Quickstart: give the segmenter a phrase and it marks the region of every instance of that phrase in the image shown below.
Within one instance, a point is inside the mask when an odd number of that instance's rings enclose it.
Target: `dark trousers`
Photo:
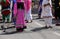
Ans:
[[[6,18],[7,18],[7,22],[9,22],[10,16],[10,14],[6,16],[2,14],[2,18],[4,23]]]
[[[42,8],[40,8],[40,10],[38,14],[39,18],[41,18]]]

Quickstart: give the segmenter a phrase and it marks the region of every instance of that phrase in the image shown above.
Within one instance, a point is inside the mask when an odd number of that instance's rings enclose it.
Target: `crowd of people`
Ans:
[[[1,11],[3,22],[4,23],[1,27],[5,33],[6,29],[4,27],[6,18],[7,18],[7,22],[9,22],[10,16],[12,20],[12,23],[13,21],[16,29],[16,31],[20,32],[25,31],[23,30],[27,28],[26,23],[34,21],[32,19],[31,9],[32,5],[31,7],[32,3],[32,0],[1,0],[0,5],[1,3],[2,9]],[[50,0],[40,0],[39,3],[39,10],[38,8],[39,11],[38,16],[39,18],[43,18],[45,23],[45,28],[52,28],[52,21],[53,17],[52,12],[52,1]],[[57,12],[56,11],[56,13],[57,13]],[[56,17],[56,14],[55,15]],[[48,19],[48,20],[47,21],[47,19]]]
[[[50,13],[52,13],[52,15],[56,21],[56,25],[60,25],[60,23],[58,21],[60,19],[60,11],[59,11],[60,10],[60,4],[59,3],[60,1],[59,0],[54,0],[54,3],[52,3],[53,0],[50,0],[51,12]],[[40,0],[40,2],[39,2],[39,14],[38,15],[39,18],[41,18],[42,12],[43,12],[43,9],[45,9],[43,8],[43,2],[44,0]],[[46,8],[47,9],[48,7]],[[46,2],[44,4],[45,4]],[[48,10],[49,11],[49,10]],[[45,13],[45,12],[44,13]],[[44,15],[45,15],[45,14]]]
[[[6,29],[4,27],[6,18],[7,18],[7,22],[9,22],[10,16],[10,14],[12,18],[11,18],[13,21],[15,25],[17,31],[21,31],[22,32],[27,26],[26,27],[26,22],[32,22],[31,7],[32,0],[1,0],[0,5],[1,3],[2,9],[1,11],[3,22],[4,23],[1,27],[5,33]]]

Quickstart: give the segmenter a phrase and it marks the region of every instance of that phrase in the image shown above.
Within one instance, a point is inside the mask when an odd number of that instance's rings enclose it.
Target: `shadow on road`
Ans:
[[[39,32],[37,31],[48,29],[44,27],[38,27],[40,28],[36,28],[29,30],[25,30],[22,32],[13,31],[9,32],[1,33],[0,35],[8,35],[19,34],[23,34],[24,33],[25,34],[30,33]]]
[[[48,29],[44,27],[40,27],[38,28],[33,29],[30,31],[36,32],[44,29]]]
[[[52,19],[53,22],[51,23],[56,24],[57,22],[60,23],[60,19],[56,20],[57,19]]]
[[[19,33],[15,31],[11,32],[4,32],[0,34],[1,35],[9,35]]]

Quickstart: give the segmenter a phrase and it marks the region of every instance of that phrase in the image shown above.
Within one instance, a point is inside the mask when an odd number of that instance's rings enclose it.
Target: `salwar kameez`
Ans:
[[[41,17],[44,19],[45,23],[46,28],[47,27],[51,27],[52,29],[51,25],[52,27],[52,15],[51,6],[52,8],[51,0],[43,0],[42,7],[42,12]],[[47,5],[46,6],[46,4],[47,4]]]
[[[26,10],[25,15],[25,20],[27,20],[27,22],[31,21],[32,23],[32,18],[31,9],[31,5],[32,1],[30,0],[25,0],[25,6]]]
[[[14,5],[14,15],[16,19],[16,26],[15,26],[18,32],[19,31],[23,31],[24,29],[25,27],[26,29],[25,18],[24,20],[25,8],[24,10],[25,6],[24,8],[24,2],[21,1],[23,0],[16,0],[16,3]]]
[[[26,14],[26,20],[29,21],[27,22],[32,21],[31,9],[29,9],[29,10]]]

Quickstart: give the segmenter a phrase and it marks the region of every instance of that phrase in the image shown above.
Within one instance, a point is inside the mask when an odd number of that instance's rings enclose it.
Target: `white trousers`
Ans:
[[[31,8],[29,11],[25,13],[25,19],[29,21],[29,20],[33,20],[32,19]]]
[[[44,18],[45,24],[47,27],[52,26],[52,18],[50,17],[48,18]]]

